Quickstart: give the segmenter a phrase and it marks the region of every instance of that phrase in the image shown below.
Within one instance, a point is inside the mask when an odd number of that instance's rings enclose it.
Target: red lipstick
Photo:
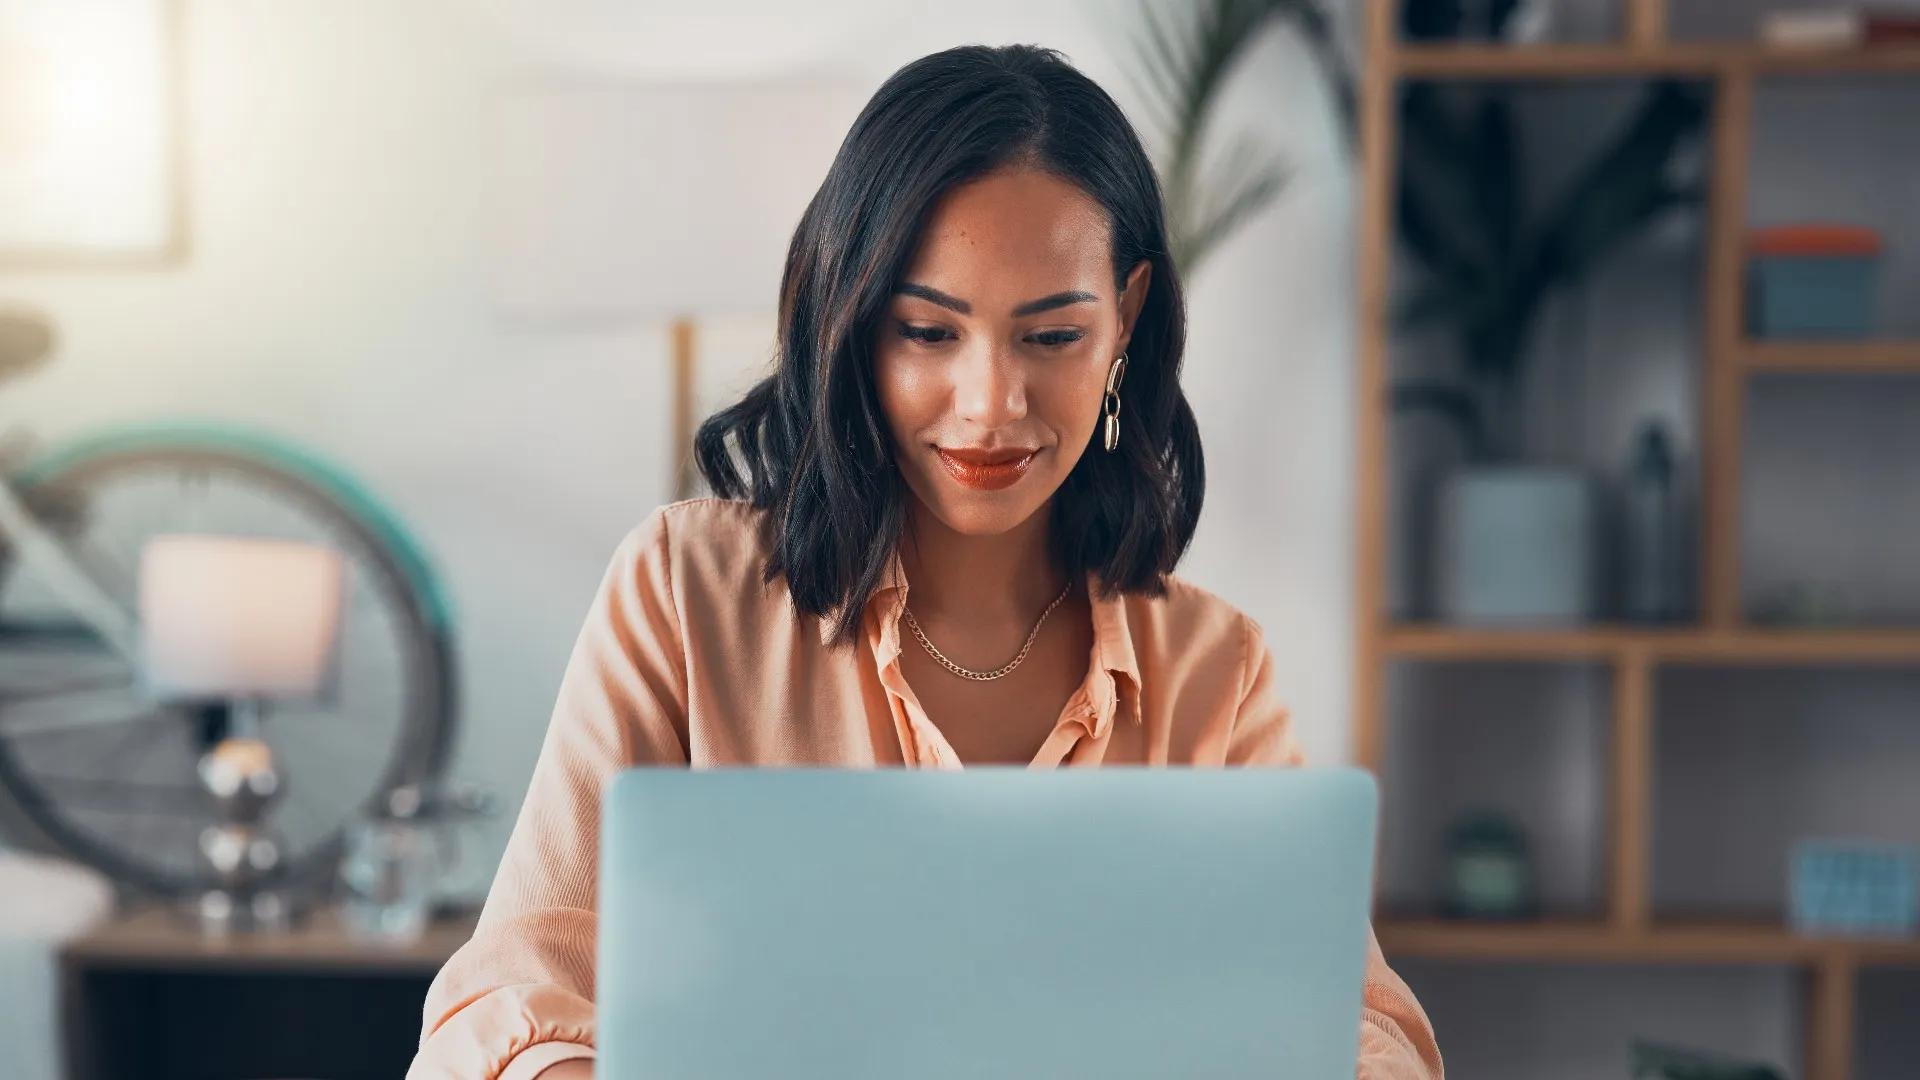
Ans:
[[[1018,482],[1029,468],[1039,451],[1035,449],[1012,449],[990,450],[936,447],[936,451],[947,472],[961,485],[972,489],[991,491],[1005,489]]]

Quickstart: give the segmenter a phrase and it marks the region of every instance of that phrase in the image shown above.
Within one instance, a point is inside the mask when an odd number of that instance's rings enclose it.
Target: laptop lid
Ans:
[[[1377,808],[1373,779],[1361,770],[1238,770],[698,771],[645,769],[617,777],[605,805],[597,990],[600,1080],[981,1080],[988,1077],[1352,1080],[1357,1049]]]

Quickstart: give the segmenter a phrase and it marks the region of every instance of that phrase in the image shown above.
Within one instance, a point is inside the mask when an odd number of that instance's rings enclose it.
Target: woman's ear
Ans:
[[[1119,298],[1120,332],[1117,352],[1124,355],[1127,351],[1136,322],[1150,288],[1152,269],[1149,261],[1141,259],[1128,274],[1126,284]]]

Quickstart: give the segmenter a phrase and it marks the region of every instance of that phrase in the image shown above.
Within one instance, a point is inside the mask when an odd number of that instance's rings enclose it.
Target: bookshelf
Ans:
[[[1669,42],[1663,0],[1625,0],[1625,32],[1618,44],[1546,46],[1402,45],[1396,0],[1366,0],[1361,135],[1356,542],[1355,740],[1358,760],[1382,772],[1391,735],[1385,708],[1388,667],[1397,662],[1462,663],[1542,662],[1598,664],[1609,674],[1611,722],[1606,766],[1606,910],[1593,920],[1482,924],[1380,915],[1377,933],[1388,956],[1498,963],[1761,965],[1800,969],[1807,979],[1801,1040],[1806,1080],[1849,1080],[1853,1073],[1858,977],[1863,967],[1920,967],[1920,943],[1836,940],[1795,935],[1778,920],[1666,921],[1650,910],[1656,677],[1666,665],[1767,666],[1920,666],[1920,630],[1783,630],[1746,624],[1740,598],[1741,465],[1748,380],[1760,374],[1920,373],[1920,341],[1785,343],[1751,341],[1744,332],[1743,273],[1755,90],[1760,79],[1778,76],[1920,74],[1920,46],[1886,46],[1840,51],[1780,51],[1757,44]],[[1388,614],[1390,272],[1394,245],[1397,89],[1403,80],[1545,80],[1678,76],[1708,82],[1714,93],[1708,140],[1714,166],[1705,217],[1704,362],[1700,377],[1700,614],[1697,624],[1681,628],[1607,627],[1513,631],[1397,623]]]

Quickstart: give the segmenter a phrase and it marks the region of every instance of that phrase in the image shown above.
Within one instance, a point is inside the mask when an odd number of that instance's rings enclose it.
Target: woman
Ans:
[[[1154,171],[1116,103],[1055,54],[1034,47],[965,47],[927,57],[895,73],[858,117],[793,237],[783,278],[777,372],[700,429],[698,465],[719,497],[657,510],[621,547],[577,643],[528,797],[475,935],[434,982],[415,1077],[564,1080],[591,1076],[598,806],[609,777],[629,764],[961,767],[966,764],[1295,765],[1301,760],[1258,627],[1219,599],[1168,576],[1191,539],[1203,498],[1202,452],[1194,419],[1178,384],[1185,322]],[[1440,1080],[1441,1065],[1425,1015],[1371,947],[1359,1073],[1370,1080]]]

